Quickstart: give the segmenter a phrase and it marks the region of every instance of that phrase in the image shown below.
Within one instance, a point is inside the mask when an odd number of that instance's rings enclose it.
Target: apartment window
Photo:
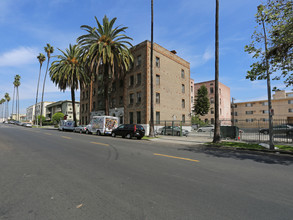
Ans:
[[[85,109],[86,113],[88,109],[88,104],[86,104]]]
[[[288,100],[288,104],[293,104],[293,100]]]
[[[220,115],[222,115],[222,109],[220,107]]]
[[[211,118],[211,124],[214,124],[214,118]]]
[[[193,103],[194,99],[193,101],[193,96],[191,96],[191,103]]]
[[[93,103],[92,111],[95,111],[96,107],[95,105],[97,104],[94,102]]]
[[[263,110],[262,113],[264,114],[268,114],[270,112],[267,110]]]
[[[266,122],[270,120],[267,118],[262,118],[261,121]]]
[[[211,108],[211,109],[210,113],[213,114],[214,114],[214,108]]]
[[[132,124],[133,124],[133,112],[129,112],[129,123]]]
[[[221,104],[221,98],[219,100],[220,102],[220,106]]]
[[[246,115],[253,114],[253,111],[246,111]]]
[[[183,114],[182,117],[182,123],[185,123],[185,114]]]
[[[141,92],[137,92],[137,103],[141,103]]]
[[[186,85],[182,84],[182,93],[185,93],[185,86]]]
[[[156,57],[156,67],[158,67],[159,69],[160,65],[160,58],[158,57]]]
[[[185,99],[182,99],[182,108],[185,108]]]
[[[134,94],[133,93],[129,95],[129,103],[132,104],[134,103]]]
[[[137,85],[140,85],[141,83],[141,73],[138,73],[137,76]]]
[[[156,104],[160,104],[160,93],[156,93]]]
[[[156,124],[160,124],[160,112],[156,112]]]
[[[213,86],[213,83],[210,83],[210,86]]]
[[[210,93],[212,94],[214,92],[214,88],[212,87],[210,87]]]
[[[160,85],[160,75],[156,75],[156,85]]]
[[[264,106],[268,106],[268,102],[263,102],[262,105]]]
[[[219,94],[221,94],[221,87],[219,90]]]
[[[137,124],[140,124],[141,122],[141,112],[139,110],[137,113]]]
[[[130,76],[130,79],[129,86],[133,86],[134,84],[134,76],[132,76],[134,75]]]
[[[210,103],[213,104],[214,102],[214,98],[210,98]]]
[[[119,99],[119,103],[120,105],[123,104],[123,96],[120,96]]]
[[[289,112],[293,112],[293,109],[288,109]]]
[[[84,111],[84,104],[82,104],[82,114]]]
[[[85,99],[85,92],[83,92],[83,99]]]
[[[234,108],[237,108],[237,104],[234,104]]]
[[[137,58],[136,66],[142,65],[141,64],[141,55],[138,55]]]
[[[253,119],[246,119],[246,122],[253,122],[255,120]]]
[[[191,86],[191,92],[193,92],[193,86]]]
[[[234,112],[234,116],[238,116],[238,113],[236,112]]]
[[[251,103],[247,103],[246,102],[245,107],[252,107],[254,105]]]
[[[181,71],[181,78],[185,78],[185,73],[183,69]]]
[[[86,91],[86,99],[87,99],[89,95],[88,91]]]

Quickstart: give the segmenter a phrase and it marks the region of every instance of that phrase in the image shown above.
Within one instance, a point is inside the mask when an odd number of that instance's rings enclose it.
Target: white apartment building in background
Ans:
[[[28,121],[32,122],[35,118],[35,115],[40,115],[41,113],[41,102],[39,102],[38,104],[37,102],[36,108],[35,110],[35,105],[29,106],[26,110],[26,114],[27,118],[26,116],[27,121]],[[46,107],[50,104],[54,102],[49,102],[45,101],[44,103],[43,101],[43,111],[42,115],[46,117],[47,113],[47,109]]]
[[[56,113],[61,112],[65,115],[67,115],[67,119],[69,120],[73,120],[73,108],[72,101],[68,100],[63,100],[65,101],[60,101],[52,103],[46,106],[47,109],[46,114],[46,119],[51,120],[52,120],[52,116]],[[76,120],[79,121],[80,117],[80,103],[79,101],[75,101]]]

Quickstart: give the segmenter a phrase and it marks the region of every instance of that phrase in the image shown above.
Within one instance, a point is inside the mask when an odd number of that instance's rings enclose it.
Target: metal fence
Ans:
[[[269,143],[269,121],[267,120],[238,120],[234,122],[235,127],[236,125],[240,130],[239,137],[237,137],[241,140],[250,142],[265,143]],[[283,119],[275,119],[277,120],[273,120],[273,139],[274,143],[292,143],[293,135],[293,126],[292,121],[290,121]]]

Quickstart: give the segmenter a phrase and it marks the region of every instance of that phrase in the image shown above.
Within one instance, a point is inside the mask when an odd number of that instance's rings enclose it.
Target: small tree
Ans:
[[[52,117],[53,124],[57,124],[61,121],[60,120],[64,118],[64,114],[62,112],[59,112],[55,113]]]
[[[40,120],[40,115],[37,116],[38,125],[40,125],[41,121]],[[41,119],[42,119],[42,121],[43,123],[46,119],[43,115]]]
[[[209,111],[210,107],[210,104],[208,96],[208,91],[206,87],[206,86],[203,85],[198,89],[196,99],[195,97],[195,102],[193,110],[196,115],[200,115],[202,116],[206,115]]]

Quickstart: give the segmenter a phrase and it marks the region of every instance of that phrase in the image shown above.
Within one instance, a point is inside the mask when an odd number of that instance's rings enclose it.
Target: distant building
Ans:
[[[237,102],[232,105],[232,119],[237,123],[241,122],[245,123],[258,122],[268,122],[269,118],[268,113],[268,100],[262,100],[258,101]],[[282,91],[276,91],[273,95],[272,103],[273,115],[273,120],[286,120],[293,124],[293,92],[286,93],[283,89]]]
[[[62,112],[65,115],[67,115],[67,119],[69,120],[73,120],[73,110],[72,101],[66,100],[64,101],[60,101],[52,103],[46,106],[47,111],[46,112],[46,118],[49,118],[47,119],[52,120],[52,116],[56,113],[58,112]],[[79,123],[80,116],[79,111],[80,113],[80,102],[76,100],[75,105],[76,115],[76,119]]]
[[[231,125],[231,107],[230,92],[230,88],[219,82],[219,120],[221,121],[221,125]],[[214,124],[214,114],[215,108],[214,104],[215,88],[215,82],[216,81],[212,80],[210,81],[202,82],[194,84],[194,97],[198,96],[197,95],[198,89],[203,85],[205,85],[208,91],[208,95],[210,102],[210,109],[209,113],[203,116],[200,116],[201,120]]]
[[[40,115],[41,113],[41,102],[39,102],[38,104],[37,102],[36,109],[36,113],[35,110],[35,105],[29,106],[26,110],[27,121],[34,121],[35,119],[35,115]],[[47,101],[43,102],[43,111],[42,115],[46,117],[47,113],[46,110],[46,106],[54,102],[45,102]]]
[[[19,114],[19,120],[22,121],[26,121],[27,119],[26,114]],[[11,117],[9,117],[13,120],[17,120],[17,114],[11,114]]]
[[[170,51],[157,44],[154,44],[153,67],[154,117],[155,125],[163,124],[164,120],[190,121],[190,102],[191,98],[190,93],[190,65],[188,62],[176,55],[176,51]],[[126,76],[124,80],[117,80],[112,82],[111,89],[111,93],[109,94],[110,106],[110,115],[120,117],[120,123],[134,123],[143,124],[148,134],[148,125],[150,121],[150,59],[151,43],[147,40],[131,48],[134,59],[134,65],[130,71]],[[90,103],[90,91],[89,87],[85,88],[81,88],[80,113],[81,111],[81,123],[85,124],[89,123],[91,117],[95,115],[104,115],[104,99],[103,88],[99,88],[97,82],[94,82],[91,106]]]

